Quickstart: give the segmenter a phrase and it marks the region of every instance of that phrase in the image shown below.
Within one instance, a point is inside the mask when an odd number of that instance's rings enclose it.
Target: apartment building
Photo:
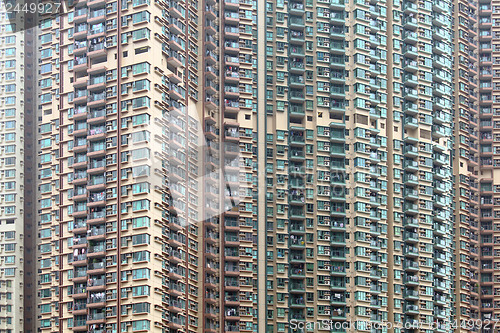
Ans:
[[[426,332],[434,331],[430,325],[439,320],[443,321],[451,316],[451,209],[452,85],[451,2],[411,1],[329,1],[283,2],[267,3],[266,75],[267,151],[267,184],[269,189],[266,215],[268,235],[267,292],[267,331],[286,331],[293,319],[311,322],[333,319],[334,325],[346,321],[358,331],[382,332],[375,324],[389,321],[411,326],[417,322],[429,323]]]
[[[496,321],[500,318],[497,312],[499,290],[497,286],[499,279],[495,271],[498,267],[497,231],[498,227],[495,222],[499,214],[495,209],[498,204],[497,194],[500,189],[498,185],[498,149],[495,144],[498,136],[495,130],[498,126],[495,118],[498,114],[496,103],[497,78],[498,72],[496,68],[497,20],[499,4],[494,1],[459,2],[455,6],[455,26],[454,33],[457,47],[455,57],[455,138],[456,143],[454,164],[455,184],[455,256],[456,276],[455,285],[457,318],[464,320]],[[492,332],[493,328],[483,328],[483,332]]]
[[[440,324],[450,319],[498,319],[496,211],[499,175],[495,176],[496,101],[495,20],[500,2],[455,0],[259,1],[240,0],[166,1],[133,0],[129,1],[80,0],[60,16],[42,19],[38,28],[39,196],[37,217],[39,252],[38,297],[40,331],[154,332],[294,332],[291,322],[333,320],[333,332],[386,332],[383,322],[400,323],[392,332],[449,332],[453,329]]]
[[[33,195],[37,192],[34,187],[24,185],[28,182],[36,184],[36,173],[33,167],[35,153],[34,140],[35,127],[33,112],[35,88],[26,82],[33,82],[33,50],[32,31],[22,30],[23,24],[33,18],[25,13],[6,13],[3,9],[0,18],[0,184],[0,332],[35,332],[36,319],[34,314],[36,293],[30,292],[36,288],[36,265],[35,248],[36,228],[33,222],[33,210],[25,204],[35,202]],[[5,8],[8,2],[2,2],[1,7]]]
[[[256,165],[256,105],[254,97],[256,87],[255,40],[256,6],[253,2],[180,1],[154,2],[148,0],[118,1],[79,1],[58,18],[41,18],[39,29],[40,192],[39,217],[39,286],[40,330],[50,332],[76,331],[111,332],[126,331],[184,332],[253,331],[255,324],[257,259],[255,243],[257,226],[255,193]],[[240,168],[240,153],[245,165]]]

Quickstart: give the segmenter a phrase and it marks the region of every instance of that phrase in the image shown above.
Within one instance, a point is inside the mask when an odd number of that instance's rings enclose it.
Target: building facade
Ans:
[[[500,280],[495,272],[498,267],[497,231],[498,227],[495,222],[499,214],[495,209],[498,205],[498,164],[496,142],[498,138],[495,131],[499,124],[495,119],[498,113],[496,91],[498,87],[496,83],[498,72],[495,68],[498,61],[495,50],[498,38],[496,31],[498,23],[495,19],[500,8],[495,1],[481,1],[477,2],[458,2],[455,6],[454,18],[455,51],[455,109],[455,158],[454,162],[455,186],[455,254],[456,278],[455,285],[457,317],[464,320],[495,321],[500,318],[495,308],[499,305],[497,298],[499,291],[496,284]],[[483,330],[490,333],[494,328],[487,327]]]
[[[6,13],[3,9],[0,18],[0,131],[0,249],[1,253],[0,268],[0,332],[34,332],[36,325],[36,293],[31,292],[36,289],[36,227],[33,222],[36,211],[30,206],[35,200],[36,187],[25,184],[36,184],[35,157],[36,149],[34,140],[36,128],[33,117],[35,104],[34,95],[36,88],[31,84],[34,80],[33,71],[34,66],[33,59],[33,30],[22,30],[25,21],[32,20],[31,16],[24,13]],[[1,7],[15,4],[15,2],[1,2]]]
[[[498,319],[497,309],[495,209],[499,175],[495,176],[496,100],[495,16],[500,12],[500,2],[460,0],[254,1],[241,0],[133,1],[88,0],[75,2],[60,16],[40,19],[37,44],[39,181],[38,186],[38,329],[47,332],[85,331],[106,332],[300,332],[298,322],[329,323],[334,327],[316,326],[312,331],[351,332],[450,332],[454,329],[443,324],[451,319]],[[6,138],[11,121],[7,106],[4,111]],[[3,104],[12,102],[7,90]],[[386,322],[399,326],[387,330]]]
[[[126,2],[96,0],[79,2],[57,18],[41,18],[39,29],[40,194],[39,263],[40,330],[50,332],[77,331],[111,332],[144,331],[169,332],[205,332],[253,330],[256,323],[255,305],[257,265],[256,246],[257,229],[255,185],[256,173],[256,106],[255,39],[256,5],[251,2],[153,2],[146,0]],[[244,158],[244,169],[240,168],[239,154]]]
[[[267,204],[267,228],[274,238],[268,237],[267,296],[268,307],[267,318],[269,331],[286,331],[294,319],[313,323],[331,319],[336,326],[345,321],[352,330],[382,332],[376,323],[389,322],[418,327],[417,323],[428,323],[421,331],[433,332],[432,323],[451,317],[451,244],[452,189],[450,164],[452,143],[452,85],[451,2],[376,1],[284,2],[267,3],[266,75],[267,149],[272,152],[267,158],[268,185],[277,187]]]

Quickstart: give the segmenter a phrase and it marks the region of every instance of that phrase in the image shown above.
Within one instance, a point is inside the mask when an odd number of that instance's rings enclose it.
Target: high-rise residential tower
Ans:
[[[0,5],[2,12],[0,16],[0,187],[0,249],[1,253],[0,268],[0,332],[35,332],[36,292],[36,256],[36,227],[34,223],[34,214],[36,213],[31,205],[35,202],[36,187],[29,185],[36,183],[35,152],[34,140],[36,127],[33,116],[35,87],[31,84],[34,78],[32,71],[35,65],[33,61],[33,30],[23,30],[24,23],[32,19],[31,15],[24,12],[7,11],[5,9],[25,2],[3,1]]]
[[[496,195],[500,189],[498,169],[500,162],[497,157],[499,152],[496,143],[499,139],[496,129],[498,125],[497,117],[500,113],[497,107],[498,76],[500,73],[496,67],[499,60],[495,51],[498,44],[498,22],[495,18],[500,10],[500,4],[493,1],[464,2],[459,0],[455,5],[454,20],[455,57],[454,70],[455,82],[454,87],[455,143],[455,159],[453,164],[455,179],[455,256],[456,276],[455,283],[456,313],[458,320],[474,320],[479,322],[498,321],[500,317],[497,309],[500,279],[496,273],[499,267],[498,256],[498,226],[495,222],[499,215],[495,209],[500,202]],[[495,331],[493,327],[477,327],[485,332]],[[466,328],[471,331],[471,327]]]
[[[129,331],[184,332],[253,331],[256,324],[257,265],[256,172],[256,62],[256,6],[254,2],[176,1],[163,2],[144,0],[120,1],[79,1],[57,18],[42,18],[39,28],[40,194],[39,234],[40,260],[39,290],[40,302],[40,330],[45,331],[65,331],[124,332]]]
[[[417,322],[428,323],[427,332],[433,332],[431,323],[451,317],[451,207],[452,87],[451,1],[329,1],[267,2],[266,23],[266,79],[267,147],[268,197],[266,217],[269,230],[267,274],[268,330],[285,331],[292,320],[347,322],[358,331],[383,332],[373,324],[387,321],[411,325]]]
[[[452,332],[444,323],[454,319],[498,319],[497,257],[495,197],[498,189],[495,106],[497,87],[495,17],[500,11],[500,2],[455,0],[338,0],[216,1],[82,0],[70,4],[60,16],[40,19],[38,45],[39,202],[37,208],[39,255],[38,293],[41,331],[153,332],[297,332],[297,322],[332,323],[334,328],[318,327],[314,330],[337,332]],[[9,107],[5,107],[4,141],[11,137]],[[2,176],[21,176],[9,166]],[[10,83],[3,103],[18,102],[9,95]],[[390,330],[382,326],[388,322],[400,326]]]

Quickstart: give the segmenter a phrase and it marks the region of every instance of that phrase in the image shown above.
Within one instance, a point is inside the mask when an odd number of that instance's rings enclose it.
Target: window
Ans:
[[[141,115],[136,115],[132,117],[132,122],[134,126],[144,124],[149,124],[150,115],[148,114],[139,114]]]
[[[42,313],[47,313],[51,312],[51,304],[43,304],[40,306],[41,312]]]
[[[135,286],[137,287],[132,287],[132,296],[149,296],[150,294],[150,287],[148,286]]]
[[[132,210],[135,211],[144,210],[148,210],[150,206],[150,201],[146,199],[142,199],[144,200],[137,200],[132,202]]]
[[[148,131],[138,131],[140,132],[135,132],[131,134],[132,142],[134,142],[149,141],[150,137],[150,132]]]
[[[148,320],[138,320],[132,322],[132,331],[136,331],[145,330],[149,331],[150,329],[150,321]],[[146,304],[149,306],[149,304],[145,303]],[[148,309],[149,311],[149,308]]]
[[[134,161],[139,159],[150,158],[150,149],[148,148],[139,148],[141,149],[136,149],[131,151],[131,156]]]
[[[45,58],[53,57],[52,56],[52,49],[50,48],[46,49],[41,50],[40,55],[42,59]]]
[[[15,256],[5,256],[4,259],[6,264],[11,264],[15,263]]]
[[[51,259],[49,258],[47,259],[42,259],[40,262],[40,267],[42,268],[46,268],[51,267]]]
[[[44,148],[51,147],[52,143],[51,142],[51,138],[46,138],[48,139],[44,139],[40,140],[40,144],[41,148]],[[8,134],[12,134],[14,133],[10,133]],[[14,138],[15,140],[15,137]]]
[[[137,64],[136,64],[132,66],[132,71],[134,75],[137,74],[146,73],[150,73],[150,64],[146,62],[141,63]]]
[[[149,313],[150,311],[150,304],[148,303],[142,302],[144,303],[137,303],[133,304],[132,309],[133,309],[132,312],[135,313]]]
[[[46,238],[51,237],[51,229],[49,228],[45,228],[47,229],[40,229],[40,237],[42,238]]]
[[[40,73],[43,74],[48,73],[52,71],[52,63],[48,63],[46,64],[42,64],[40,67]]]
[[[40,97],[40,102],[42,103],[46,103],[51,102],[52,98],[52,94],[50,93],[45,93],[47,94],[42,94]]]
[[[148,217],[140,217],[136,218],[133,218],[132,221],[132,228],[149,227],[150,225],[150,218]]]
[[[132,106],[133,108],[148,107],[150,106],[150,98],[146,96],[141,97],[132,99]]]
[[[39,38],[42,44],[45,43],[51,42],[52,40],[52,33],[49,33],[41,35],[40,34]]]
[[[132,270],[132,279],[149,279],[150,277],[150,269],[144,268],[140,269],[136,269]]]
[[[146,11],[142,11],[132,15],[132,19],[133,23],[134,24],[146,21],[149,22],[150,20],[150,13]]]
[[[133,245],[148,244],[150,243],[150,235],[148,234],[139,234],[137,235],[133,235],[132,238],[132,243]]]
[[[141,28],[143,29],[139,29],[132,32],[132,40],[134,41],[142,39],[149,39],[150,37],[150,29],[146,28]]]
[[[148,261],[149,263],[150,259],[150,252],[148,251],[140,251],[138,252],[134,252],[133,255],[133,262]]]
[[[150,81],[145,79],[143,80],[135,81],[133,84],[133,91],[148,90],[150,90]]]

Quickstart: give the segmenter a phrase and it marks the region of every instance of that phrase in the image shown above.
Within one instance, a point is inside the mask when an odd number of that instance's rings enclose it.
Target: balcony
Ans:
[[[293,105],[293,104],[289,106],[289,113],[290,117],[295,118],[303,118],[305,115],[304,107],[301,105]]]
[[[297,61],[293,61],[289,62],[289,67],[290,73],[297,74],[303,74],[305,71],[305,66],[303,62]]]
[[[225,82],[233,84],[238,83],[240,78],[239,72],[230,70],[226,70],[228,71],[225,71],[225,77],[224,75],[225,81]]]
[[[419,313],[419,309],[418,305],[407,304],[405,307],[405,312],[408,314],[417,314]]]
[[[87,324],[85,319],[81,319],[79,320],[75,320],[73,326],[72,330],[75,331],[84,332],[82,331],[87,331]]]
[[[88,314],[87,320],[87,324],[90,325],[95,324],[104,323],[105,319],[105,313],[103,312],[90,312],[90,314]]]
[[[289,302],[289,306],[295,308],[305,308],[305,301],[303,297],[304,296],[294,296],[296,297],[291,297]]]
[[[414,232],[406,231],[403,234],[403,238],[405,241],[414,243],[418,243],[419,239],[419,237],[418,233]]]
[[[301,219],[305,218],[304,209],[302,208],[295,208],[292,206],[289,211],[290,217],[291,218]]]
[[[403,177],[404,183],[411,186],[412,185],[418,185],[418,177],[416,175],[412,174],[407,174]]]
[[[88,51],[87,55],[90,59],[94,59],[106,56],[106,46],[105,41],[104,43],[104,37],[100,37],[96,39],[99,40],[103,40],[102,42],[97,42],[93,44],[90,45]]]
[[[101,123],[105,122],[106,118],[106,111],[103,107],[102,109],[93,109],[90,113],[89,119],[87,119],[87,123],[92,124]]]
[[[224,0],[224,6],[226,9],[233,10],[237,10],[239,7],[239,0]]]
[[[171,56],[167,58],[167,63],[176,68],[180,67],[185,65],[185,57],[181,54],[175,51],[173,51],[169,53],[170,55]]]
[[[100,92],[102,93],[92,93],[88,96],[88,100],[87,103],[88,107],[96,107],[104,105],[106,102],[106,93],[104,92]]]
[[[289,247],[294,249],[299,248],[305,248],[305,242],[303,236],[299,236],[291,235],[290,238],[289,243]]]
[[[403,22],[405,28],[408,29],[413,30],[417,29],[418,25],[418,23],[417,19],[412,17],[408,16]]]
[[[90,296],[87,300],[87,307],[89,308],[93,308],[104,307],[106,302],[106,298],[105,293],[92,293],[88,296]]]
[[[403,280],[404,284],[409,285],[417,285],[419,284],[419,280],[418,276],[414,275],[406,275],[404,279]]]
[[[224,86],[225,97],[228,98],[238,98],[240,94],[240,90],[239,87],[227,85]]]
[[[228,38],[232,38],[236,39],[239,38],[239,34],[240,32],[239,28],[230,26],[225,26],[224,28],[225,36]]]
[[[93,261],[88,264],[87,273],[90,274],[103,274],[105,271],[105,265],[104,261]]]
[[[87,220],[87,224],[91,225],[92,224],[96,224],[103,223],[105,220],[106,215],[104,210],[100,210],[102,211],[95,211],[90,213],[89,215],[89,219]]]
[[[77,56],[75,55],[81,56],[81,54],[86,52],[87,51],[87,47],[88,45],[87,40],[82,40],[84,41],[74,41],[74,48],[73,52],[75,56]]]
[[[345,31],[346,31],[344,27],[340,27],[332,26],[334,27],[330,27],[330,37],[333,38],[337,39],[341,39],[345,38]]]
[[[301,90],[290,90],[289,94],[289,98],[290,102],[296,103],[300,103],[305,101],[305,95],[303,91]]]
[[[73,256],[73,260],[72,265],[75,266],[82,266],[87,264],[87,255],[86,253],[82,253],[75,256]],[[85,252],[84,248],[83,251]]]
[[[305,144],[305,140],[304,133],[299,131],[295,131],[294,133],[293,130],[290,134],[289,138],[290,140],[290,145],[300,146],[304,146]]]
[[[224,13],[224,22],[227,24],[234,25],[238,25],[240,17],[238,12],[226,11]]]
[[[289,152],[289,158],[291,161],[296,160],[304,160],[305,158],[305,154],[303,150],[304,149],[291,148]]]
[[[96,126],[98,127],[93,127],[88,131],[87,136],[88,134],[87,139],[90,141],[98,140],[103,139],[106,135],[106,127],[104,126]]]
[[[80,40],[86,38],[88,31],[88,26],[86,22],[82,22],[84,23],[79,23],[75,25],[75,30],[73,34],[73,38],[76,40]]]
[[[289,13],[293,15],[303,15],[304,13],[304,7],[303,3],[296,3],[290,2],[288,5]]]
[[[333,246],[345,246],[345,236],[332,236],[330,239],[330,244]]]
[[[405,160],[403,164],[403,166],[405,170],[410,172],[414,172],[418,171],[418,163],[417,161],[409,160]]]
[[[305,198],[304,194],[302,190],[291,190],[291,192],[289,196],[289,202],[293,204],[304,204],[305,202]]]
[[[419,254],[419,249],[417,247],[413,246],[405,246],[403,250],[404,255],[406,256],[417,257]]]
[[[418,128],[418,121],[417,119],[413,117],[407,116],[404,120],[404,127],[407,129],[414,129]]]
[[[289,292],[293,293],[298,292],[305,292],[305,287],[304,283],[295,283],[291,282],[289,285]]]
[[[334,261],[341,261],[345,260],[346,255],[344,250],[340,250],[337,248],[333,249],[330,254],[330,259]],[[343,272],[345,272],[345,268],[344,267]]]

